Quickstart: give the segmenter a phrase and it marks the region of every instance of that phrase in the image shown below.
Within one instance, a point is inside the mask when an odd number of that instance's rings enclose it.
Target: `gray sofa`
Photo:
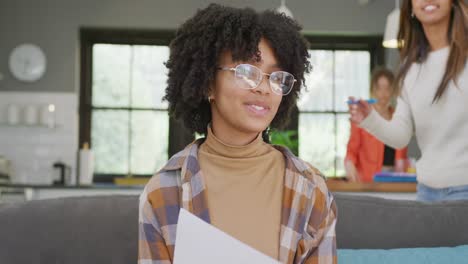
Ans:
[[[10,205],[0,204],[0,263],[10,264],[35,263],[53,264],[58,263],[103,263],[121,264],[136,263],[138,239],[137,226],[138,196],[98,196],[94,197],[69,198],[34,201]],[[386,249],[408,247],[435,247],[468,244],[468,201],[451,202],[428,204],[412,201],[403,201],[335,194],[339,212],[339,220],[336,228],[338,248],[343,249],[372,248]]]

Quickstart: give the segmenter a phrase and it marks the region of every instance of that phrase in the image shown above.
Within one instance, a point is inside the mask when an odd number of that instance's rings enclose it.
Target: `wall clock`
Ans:
[[[11,53],[9,59],[9,66],[10,70],[14,77],[21,81],[28,82],[33,82],[39,80],[44,74],[46,70],[46,63],[47,65],[46,57],[44,53],[41,48],[36,45],[32,44],[21,44],[14,48]]]

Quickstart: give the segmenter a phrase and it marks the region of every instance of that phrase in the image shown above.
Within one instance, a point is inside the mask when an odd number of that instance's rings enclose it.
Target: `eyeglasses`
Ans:
[[[238,80],[241,88],[246,89],[254,89],[258,87],[262,81],[264,76],[268,76],[271,90],[276,94],[284,96],[290,93],[295,82],[297,81],[292,74],[284,71],[276,71],[269,74],[265,73],[257,67],[249,64],[238,64],[235,68],[225,67],[218,67],[219,70],[232,71],[235,73],[236,80]]]

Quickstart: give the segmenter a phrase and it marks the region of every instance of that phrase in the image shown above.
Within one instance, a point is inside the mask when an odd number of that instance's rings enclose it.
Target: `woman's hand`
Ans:
[[[352,104],[348,104],[350,115],[350,121],[354,123],[359,125],[370,113],[372,109],[370,105],[364,100],[359,99],[361,100],[357,100],[357,102]],[[353,97],[349,97],[350,102],[355,102],[355,98]]]
[[[345,169],[347,177],[350,182],[361,182],[361,179],[359,174],[353,163],[349,160],[348,159],[345,163]]]
[[[405,167],[406,160],[402,159],[398,159],[396,160],[395,161],[395,166],[394,171],[397,172],[401,173],[406,172],[406,165]]]

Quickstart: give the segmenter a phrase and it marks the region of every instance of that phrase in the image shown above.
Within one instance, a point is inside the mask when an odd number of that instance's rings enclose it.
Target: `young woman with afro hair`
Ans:
[[[205,138],[197,140],[172,157],[165,166],[151,178],[140,197],[139,218],[139,263],[173,263],[176,232],[179,210],[183,208],[228,234],[267,255],[284,263],[336,263],[336,242],[335,238],[336,206],[323,177],[318,170],[295,156],[287,148],[269,144],[266,131],[270,128],[282,128],[297,100],[304,78],[304,73],[309,71],[307,43],[300,33],[301,27],[292,19],[273,11],[257,12],[249,8],[240,9],[212,4],[198,12],[178,29],[170,47],[170,56],[166,65],[168,69],[168,82],[165,99],[169,102],[169,112],[184,123],[189,131],[204,134]]]

